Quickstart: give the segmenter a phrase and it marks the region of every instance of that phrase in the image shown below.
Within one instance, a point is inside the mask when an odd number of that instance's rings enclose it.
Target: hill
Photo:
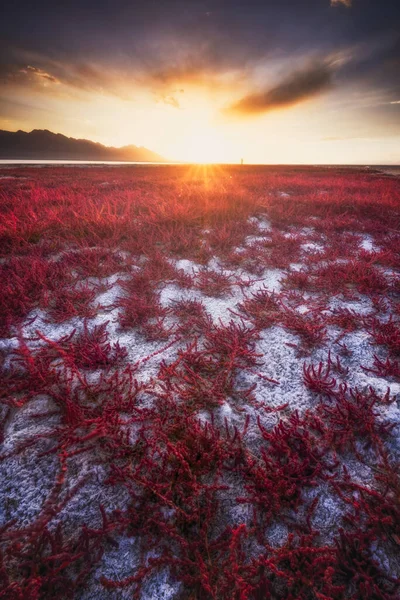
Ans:
[[[19,130],[15,132],[0,130],[0,159],[41,160],[96,160],[152,162],[166,162],[165,158],[146,148],[130,145],[118,148],[110,147],[85,139],[76,139],[46,130],[35,129],[30,132]]]

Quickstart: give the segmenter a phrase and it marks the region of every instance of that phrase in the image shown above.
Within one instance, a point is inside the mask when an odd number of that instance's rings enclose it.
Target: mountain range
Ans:
[[[15,132],[0,130],[0,159],[37,160],[82,160],[151,162],[166,162],[165,158],[146,148],[129,145],[118,148],[106,146],[86,139],[77,139],[47,130],[34,129],[30,132],[19,130]]]

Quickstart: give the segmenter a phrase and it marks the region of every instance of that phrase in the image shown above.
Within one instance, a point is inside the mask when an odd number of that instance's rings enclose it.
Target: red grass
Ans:
[[[171,313],[180,321],[177,330],[178,334],[189,337],[199,335],[210,329],[212,325],[212,320],[210,316],[207,312],[204,306],[200,301],[192,300],[178,300],[173,302],[171,309]]]
[[[123,309],[119,317],[121,328],[130,328],[137,327],[148,339],[164,339],[168,336],[168,332],[164,326],[164,319],[168,311],[162,307],[159,301],[159,295],[148,271],[141,273],[136,273],[127,281],[122,281],[121,285],[126,295],[119,298],[116,305]]]
[[[392,377],[400,381],[400,362],[396,360],[390,360],[388,357],[385,362],[381,360],[374,354],[374,361],[373,368],[368,368],[361,366],[364,371],[369,372],[380,377],[386,377],[384,378]]]
[[[0,527],[0,599],[37,600],[104,593],[88,588],[93,575],[113,594],[139,598],[145,583],[165,567],[185,600],[398,600],[400,584],[393,566],[377,560],[372,548],[379,547],[380,556],[395,559],[400,541],[400,489],[395,410],[385,411],[395,398],[356,384],[360,369],[377,377],[399,379],[400,328],[399,324],[400,188],[397,180],[350,169],[227,167],[207,171],[180,166],[156,168],[113,167],[113,186],[99,186],[111,174],[107,168],[75,169],[23,167],[27,181],[7,180],[0,196],[1,336],[7,339],[0,351],[0,463],[53,455],[58,464],[51,488],[36,518],[28,524],[11,520]],[[298,412],[283,368],[279,383],[269,377],[269,364],[257,349],[261,330],[278,325],[296,336],[298,353],[311,355],[303,365],[304,400],[310,408]],[[109,502],[107,510],[93,500],[89,524],[72,519],[64,529],[64,515],[87,481],[76,476],[80,455],[91,477],[99,465],[106,474],[101,492]],[[127,350],[109,336],[110,323],[93,324],[100,309],[118,312],[118,327],[151,341],[165,340],[147,356],[130,365]],[[125,577],[108,578],[97,570],[122,536],[135,537],[141,560]],[[199,294],[233,300],[233,286],[245,293],[227,324],[217,321],[196,298]],[[82,322],[68,335],[32,332],[33,310],[44,312],[47,327],[73,318]],[[250,274],[262,278],[267,269],[282,269],[282,292],[250,291]],[[355,330],[387,352],[370,360],[350,350]],[[342,510],[328,535],[320,515],[327,493]],[[112,286],[103,280],[113,275],[123,291],[112,306],[98,307],[97,296]],[[368,315],[347,307],[331,309],[331,300],[339,295],[373,305]],[[20,429],[8,447],[9,425],[17,414],[42,428],[26,434]],[[182,288],[182,299],[163,307],[159,295],[166,284]],[[159,357],[158,374],[143,382],[140,368]],[[175,265],[183,257],[202,266],[190,275]],[[270,541],[271,529],[278,524],[290,532],[273,545]],[[235,277],[211,268],[214,263],[243,270]],[[378,250],[365,252],[361,246],[363,234],[368,234]],[[20,414],[33,401],[46,399],[47,407]],[[112,509],[123,488],[129,499],[122,508]],[[305,242],[319,242],[324,248],[317,252],[301,249]],[[273,224],[270,231],[259,231],[257,223],[261,216]],[[167,359],[160,357],[176,344],[176,352]],[[342,329],[339,339],[332,340],[332,328]],[[260,238],[248,244],[251,234]]]
[[[303,346],[304,351],[308,352],[310,348],[321,344],[326,338],[326,329],[324,320],[315,312],[311,310],[303,314],[299,313],[283,304],[284,311],[282,317],[284,327],[290,331],[300,336]]]
[[[220,272],[206,269],[202,269],[197,275],[196,280],[196,285],[200,291],[209,296],[220,297],[231,293],[231,289],[233,281],[232,276],[226,274],[222,271]]]
[[[295,411],[287,422],[281,421],[270,433],[259,424],[262,435],[268,445],[261,448],[259,457],[249,454],[243,470],[247,495],[239,499],[240,502],[251,503],[255,508],[259,527],[263,528],[271,524],[271,519],[279,515],[284,521],[287,508],[296,510],[303,501],[302,496],[303,489],[312,486],[316,486],[326,467],[325,462],[326,449],[319,443],[319,439],[309,430],[306,422]]]
[[[49,348],[41,350],[40,355],[47,355],[48,360],[62,358],[67,365],[74,366],[80,369],[96,369],[114,366],[124,360],[127,355],[126,349],[120,346],[118,342],[112,344],[108,343],[107,323],[95,326],[91,330],[85,320],[82,333],[76,334],[75,330],[69,335],[55,342],[47,339],[38,332],[39,338],[47,342]]]
[[[307,366],[305,362],[303,366],[303,376],[304,384],[312,391],[330,397],[336,388],[336,379],[331,376],[331,367],[329,363],[326,367],[322,361],[319,364],[317,369],[311,364]]]
[[[50,296],[47,302],[47,306],[48,314],[54,322],[62,322],[76,316],[88,318],[96,316],[100,306],[95,304],[95,300],[100,290],[94,286],[86,283],[82,284],[77,283],[72,287],[65,287],[55,290]]]
[[[373,339],[376,344],[385,346],[390,352],[392,354],[396,356],[400,355],[400,327],[397,322],[393,320],[392,315],[388,321],[381,321],[375,317],[368,321],[368,330]]]
[[[241,314],[252,321],[257,328],[263,329],[273,325],[280,321],[281,312],[281,306],[280,299],[272,292],[264,289],[252,294],[250,298],[246,298],[244,302],[238,305]]]
[[[0,335],[7,338],[14,328],[20,324],[30,311],[39,307],[46,302],[47,295],[57,292],[58,287],[69,282],[71,277],[67,270],[57,262],[45,260],[39,257],[32,256],[23,258],[15,257],[4,263],[0,264],[0,277],[2,282],[2,292],[0,296]]]

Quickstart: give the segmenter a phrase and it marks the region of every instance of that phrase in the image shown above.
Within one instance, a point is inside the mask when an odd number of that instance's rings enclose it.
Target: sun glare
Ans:
[[[232,145],[229,141],[229,136],[224,125],[215,120],[215,106],[209,98],[202,96],[197,90],[197,96],[193,97],[189,91],[186,95],[188,102],[180,113],[169,111],[169,116],[174,119],[176,130],[175,155],[181,160],[189,162],[210,164],[211,163],[223,163],[232,162],[234,158],[232,151]],[[192,107],[189,102],[194,102]]]
[[[222,133],[218,129],[207,124],[203,126],[197,126],[185,135],[185,140],[183,140],[183,152],[188,162],[203,163],[219,163],[228,162],[229,152],[229,146]]]
[[[211,128],[209,128],[205,131],[199,131],[190,141],[187,151],[188,160],[191,162],[202,163],[222,163],[227,161],[228,148],[223,138],[218,131]]]

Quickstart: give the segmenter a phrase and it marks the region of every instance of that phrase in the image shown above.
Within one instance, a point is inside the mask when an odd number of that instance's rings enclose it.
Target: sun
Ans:
[[[233,161],[233,152],[232,145],[229,141],[226,129],[215,118],[215,107],[209,102],[204,101],[200,102],[201,98],[197,98],[197,103],[192,106],[190,104],[178,114],[170,115],[175,117],[175,134],[173,142],[174,148],[174,153],[178,160],[187,162],[208,164],[213,163],[228,163]]]
[[[215,128],[207,127],[205,128],[200,128],[191,135],[187,146],[186,153],[188,162],[202,163],[204,164],[229,162],[230,151],[229,146],[221,133]]]

